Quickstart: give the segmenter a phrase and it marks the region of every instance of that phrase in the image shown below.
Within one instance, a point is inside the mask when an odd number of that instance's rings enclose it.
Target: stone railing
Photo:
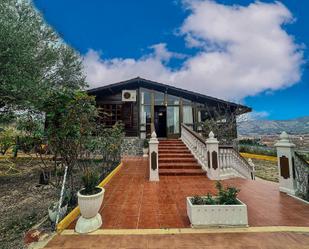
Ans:
[[[188,126],[184,124],[182,124],[181,135],[181,139],[186,145],[191,152],[198,161],[205,171],[207,170],[207,156],[206,143],[201,135],[194,131]]]
[[[301,155],[300,155],[296,152],[294,152],[295,157],[294,158],[294,169],[296,184],[296,194],[300,196],[302,198],[308,200],[309,198],[309,163],[305,160],[303,159]]]
[[[194,131],[189,127],[183,124],[182,125],[181,134],[181,138],[191,152],[198,161],[201,166],[208,172],[208,177],[212,179],[223,179],[235,177],[239,176],[250,179],[254,179],[254,165],[250,159],[248,163],[236,150],[231,147],[223,146],[219,146],[218,139],[214,138],[214,134],[211,132],[208,139],[204,139],[201,135]]]
[[[235,170],[240,176],[251,179],[255,179],[254,172],[255,172],[254,165],[250,159],[249,158],[249,162],[242,157],[233,147],[229,146],[219,146],[219,163],[221,168],[220,168],[222,172],[222,175],[227,175],[231,174],[231,171]]]

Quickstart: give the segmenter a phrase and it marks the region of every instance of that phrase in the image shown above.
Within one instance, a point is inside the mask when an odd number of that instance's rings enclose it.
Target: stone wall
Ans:
[[[142,139],[138,137],[125,137],[121,147],[121,156],[142,156],[143,154],[143,150],[142,152],[143,146],[143,139]]]

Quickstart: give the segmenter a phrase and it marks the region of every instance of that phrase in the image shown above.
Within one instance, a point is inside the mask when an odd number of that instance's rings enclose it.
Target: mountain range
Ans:
[[[279,134],[284,131],[290,134],[309,134],[309,115],[304,117],[287,120],[257,120],[243,121],[238,123],[238,134],[243,135],[268,135]]]

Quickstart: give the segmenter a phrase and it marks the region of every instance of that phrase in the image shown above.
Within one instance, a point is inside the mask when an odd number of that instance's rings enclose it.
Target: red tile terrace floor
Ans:
[[[159,235],[72,235],[66,236],[58,235],[52,239],[44,249],[112,249],[120,248],[123,249],[194,249],[276,249],[309,249],[309,238],[308,234],[296,233],[283,233],[245,233],[193,234]]]
[[[155,228],[181,228],[190,227],[190,223],[186,213],[186,196],[202,195],[208,192],[215,193],[214,182],[210,180],[205,176],[160,176],[160,182],[148,182],[148,161],[141,158],[133,159],[125,160],[122,168],[105,187],[105,197],[100,211],[103,221],[102,229],[132,229]],[[248,205],[249,226],[309,226],[309,205],[304,203],[278,191],[278,184],[262,180],[253,181],[239,178],[235,179],[222,181],[229,185],[236,185],[240,190],[239,198]],[[75,226],[75,221],[68,227],[72,230]]]

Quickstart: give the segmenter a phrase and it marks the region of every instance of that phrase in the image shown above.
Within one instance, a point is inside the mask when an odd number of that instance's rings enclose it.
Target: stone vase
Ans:
[[[100,192],[93,195],[82,195],[80,190],[77,194],[78,198],[78,203],[81,213],[81,215],[78,220],[75,228],[76,232],[81,233],[88,233],[96,230],[101,227],[102,223],[102,219],[100,214],[98,213],[103,201],[105,189],[100,187],[101,191]]]
[[[148,157],[149,148],[143,148],[143,157]]]

